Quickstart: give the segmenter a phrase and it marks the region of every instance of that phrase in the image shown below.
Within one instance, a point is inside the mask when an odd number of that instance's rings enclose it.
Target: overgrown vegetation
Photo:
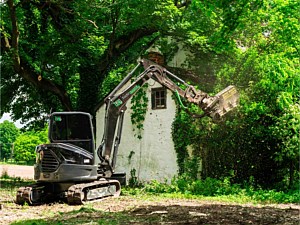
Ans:
[[[215,88],[211,89],[211,93],[216,93],[226,85],[233,84],[237,86],[241,95],[239,108],[225,119],[216,123],[207,118],[200,120],[192,119],[183,111],[179,109],[173,126],[173,137],[178,155],[178,159],[181,173],[186,172],[185,163],[191,159],[186,148],[193,149],[193,156],[198,157],[199,170],[195,167],[191,171],[199,171],[198,176],[205,180],[210,177],[222,180],[226,177],[230,177],[236,183],[242,184],[252,179],[255,186],[260,186],[266,189],[271,188],[283,190],[299,186],[300,168],[299,160],[300,146],[300,96],[299,35],[294,38],[294,34],[300,31],[298,12],[300,8],[299,2],[291,0],[289,1],[264,1],[256,5],[257,1],[241,1],[235,5],[234,12],[224,8],[224,18],[237,16],[240,20],[232,20],[220,27],[223,32],[230,31],[230,35],[234,41],[225,38],[214,40],[222,42],[222,46],[218,45],[202,46],[202,49],[219,52],[223,56],[228,56],[225,60],[214,67],[219,69],[215,73]],[[212,8],[206,8],[208,13],[221,13],[216,8],[221,5],[208,3]],[[193,46],[201,44],[199,39],[195,39],[195,42],[189,43]],[[218,34],[214,33],[213,38],[217,38]]]
[[[243,203],[260,203],[264,204],[277,203],[293,203],[300,204],[300,193],[298,188],[283,191],[279,191],[274,189],[270,190],[266,190],[261,188],[252,186],[250,182],[243,185],[231,183],[229,177],[223,180],[219,180],[211,178],[208,178],[204,180],[189,180],[186,176],[182,176],[172,180],[172,183],[153,181],[144,185],[135,183],[134,185],[130,186],[122,187],[122,195],[148,199],[153,195],[159,198],[163,198],[193,199],[214,200],[217,201]],[[7,174],[3,173],[0,178],[0,184],[1,190],[0,194],[1,198],[10,201],[14,201],[17,188],[33,182],[33,181],[24,180],[18,177],[9,177]]]
[[[131,121],[135,132],[135,136],[139,139],[141,139],[142,138],[143,124],[146,115],[148,103],[148,98],[146,93],[147,87],[148,89],[148,85],[147,83],[140,88],[136,94],[132,97],[131,102],[131,111],[132,109],[131,116]]]
[[[231,183],[230,178],[225,178],[224,180],[220,180],[211,178],[207,178],[204,180],[192,180],[185,176],[180,176],[180,177],[172,180],[171,184],[167,183],[163,183],[156,181],[143,185],[138,188],[126,188],[123,192],[130,195],[151,194],[174,198],[185,198],[210,199],[215,200],[236,202],[245,203],[249,202],[258,203],[300,203],[300,193],[297,187],[293,189],[283,191],[274,189],[268,190],[253,186],[250,181],[242,185]]]

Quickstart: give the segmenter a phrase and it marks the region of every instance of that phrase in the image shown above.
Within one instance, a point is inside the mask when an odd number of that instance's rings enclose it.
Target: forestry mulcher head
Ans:
[[[231,85],[226,88],[214,96],[215,97],[205,99],[204,102],[207,106],[204,109],[205,112],[209,112],[209,116],[214,120],[218,120],[230,111],[235,108],[236,108],[239,102],[239,94],[235,86]]]

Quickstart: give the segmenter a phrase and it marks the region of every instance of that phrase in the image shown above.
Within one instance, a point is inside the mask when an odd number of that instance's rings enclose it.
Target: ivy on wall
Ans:
[[[147,110],[147,108],[149,100],[146,92],[149,85],[147,83],[142,87],[141,87],[139,91],[131,98],[131,111],[132,109],[131,116],[131,121],[133,126],[133,130],[136,132],[135,135],[138,139],[142,139],[142,132],[144,127],[143,122],[144,122]]]
[[[181,108],[177,108],[177,110],[175,118],[172,125],[172,136],[176,153],[177,153],[177,161],[179,169],[179,174],[183,174],[185,171],[185,162],[189,155],[188,156],[187,146],[191,144],[190,133],[191,130],[192,118],[184,112]]]

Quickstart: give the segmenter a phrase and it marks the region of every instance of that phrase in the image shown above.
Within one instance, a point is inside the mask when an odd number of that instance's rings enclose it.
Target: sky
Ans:
[[[10,120],[8,121],[15,122],[13,123],[17,126],[15,127],[21,128],[24,126],[19,122],[21,121],[15,121],[17,122],[12,121],[12,120],[9,113],[4,113],[0,120],[0,123],[4,122],[6,120]]]

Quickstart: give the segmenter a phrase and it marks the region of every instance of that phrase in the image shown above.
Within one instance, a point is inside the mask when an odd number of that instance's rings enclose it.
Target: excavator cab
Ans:
[[[49,139],[51,143],[68,143],[84,149],[91,153],[94,153],[94,148],[95,144],[94,142],[93,127],[91,121],[91,116],[88,114],[80,112],[72,113],[65,112],[63,113],[54,113],[50,116],[49,133]]]
[[[99,167],[95,159],[96,155],[92,122],[92,118],[90,114],[82,112],[55,112],[50,115],[49,128],[48,136],[50,143],[40,145],[36,147],[36,163],[34,166],[34,177],[36,183],[18,189],[16,201],[17,204],[23,204],[26,202],[31,205],[40,204],[46,202],[60,199],[65,200],[70,204],[80,204],[101,199],[112,196],[118,196],[120,193],[120,184],[118,180],[108,179],[104,179],[98,174]]]
[[[82,112],[57,112],[50,115],[49,130],[48,134],[50,143],[37,146],[36,150],[37,158],[35,166],[35,180],[39,181],[64,182],[70,181],[91,180],[97,179],[97,165],[94,165],[95,158],[94,151],[94,139],[91,118],[90,114]]]

